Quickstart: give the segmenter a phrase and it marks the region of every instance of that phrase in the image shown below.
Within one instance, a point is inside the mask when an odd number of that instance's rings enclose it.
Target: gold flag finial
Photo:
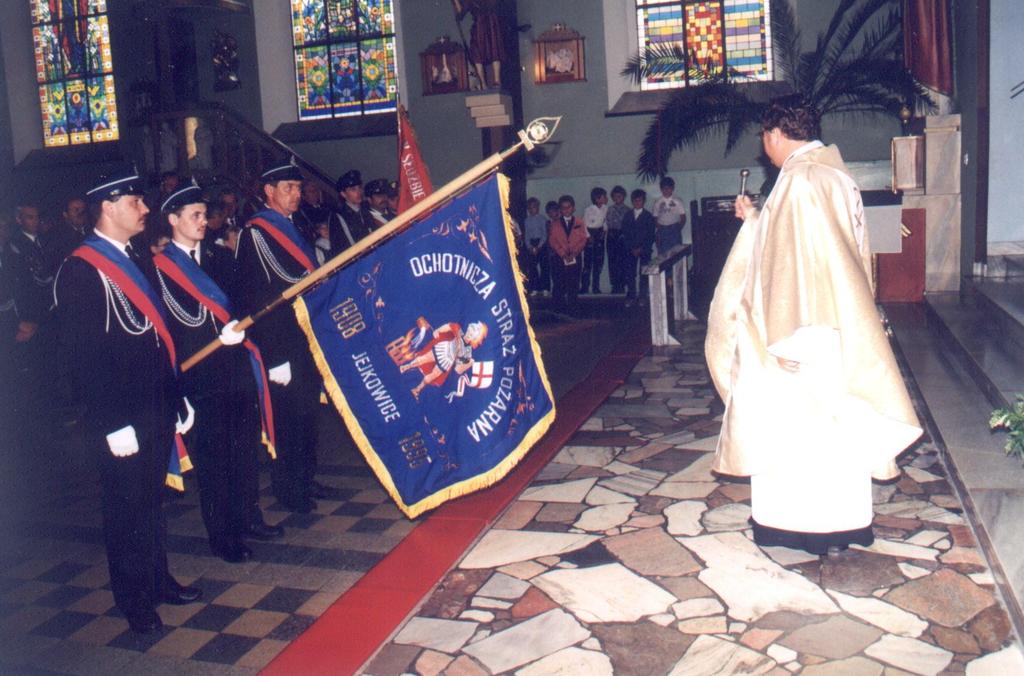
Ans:
[[[547,142],[555,132],[562,118],[560,117],[545,117],[537,118],[528,124],[525,131],[519,131],[519,137],[528,151],[532,150],[535,146]]]

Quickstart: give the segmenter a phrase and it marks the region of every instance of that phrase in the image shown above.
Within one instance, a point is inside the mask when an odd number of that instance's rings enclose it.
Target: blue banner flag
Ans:
[[[293,304],[331,398],[375,474],[404,513],[411,518],[454,498],[488,486],[503,478],[547,430],[555,417],[554,401],[531,325],[522,281],[515,259],[515,243],[506,211],[508,184],[506,177],[495,174],[429,214],[375,250],[347,266]]]

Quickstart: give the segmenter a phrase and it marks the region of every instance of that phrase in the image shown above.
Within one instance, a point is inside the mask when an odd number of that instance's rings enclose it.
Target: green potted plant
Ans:
[[[1003,428],[1009,431],[1004,447],[1006,454],[1018,458],[1024,459],[1024,395],[1018,394],[1015,403],[1010,408],[998,408],[992,412],[989,423],[992,430]]]

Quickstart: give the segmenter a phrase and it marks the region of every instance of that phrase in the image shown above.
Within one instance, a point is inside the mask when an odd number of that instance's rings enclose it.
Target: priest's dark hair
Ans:
[[[762,117],[762,129],[767,132],[777,127],[787,139],[793,140],[810,141],[821,137],[820,116],[819,112],[809,101],[799,94],[790,94],[772,99]]]

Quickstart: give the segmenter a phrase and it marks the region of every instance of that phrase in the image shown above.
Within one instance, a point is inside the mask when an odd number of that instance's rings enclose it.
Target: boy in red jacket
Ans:
[[[551,269],[555,309],[572,313],[576,310],[578,292],[580,287],[580,256],[588,241],[588,234],[583,222],[574,215],[575,202],[572,196],[564,195],[559,198],[559,217],[548,223],[548,243],[551,250]]]

